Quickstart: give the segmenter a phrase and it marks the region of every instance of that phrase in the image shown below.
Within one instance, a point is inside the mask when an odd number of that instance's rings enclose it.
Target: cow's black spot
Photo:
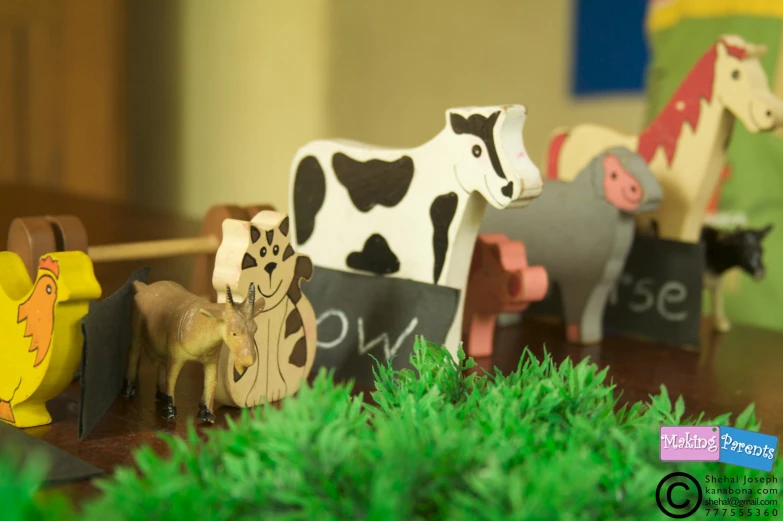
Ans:
[[[509,183],[501,188],[501,193],[507,197],[510,199],[513,193],[513,184],[514,183],[510,182]]]
[[[496,111],[488,117],[478,114],[472,114],[467,119],[458,114],[454,113],[450,113],[450,121],[452,129],[456,134],[470,134],[482,139],[487,148],[491,163],[496,174],[506,180],[506,176],[501,166],[494,141],[493,130],[501,111]]]
[[[257,262],[255,258],[251,255],[249,253],[245,253],[243,257],[242,262],[241,269],[243,270],[255,267],[257,266]]]
[[[296,332],[301,328],[303,324],[301,316],[298,310],[295,307],[288,316],[286,320],[285,329],[285,338],[289,337]]]
[[[260,237],[261,233],[259,229],[252,225],[250,227],[251,244],[257,242]]]
[[[279,226],[278,228],[284,236],[287,236],[289,231],[289,220],[288,216],[286,216]]]
[[[346,261],[347,266],[354,269],[374,273],[380,275],[395,273],[399,270],[400,266],[399,260],[389,246],[385,238],[379,234],[373,234],[367,239],[361,252],[353,252],[348,255]]]
[[[299,244],[305,244],[311,236],[314,230],[316,216],[323,205],[325,199],[326,185],[323,169],[315,156],[307,156],[300,161],[295,176],[293,201],[297,240]]]
[[[237,370],[235,366],[233,369],[233,379],[235,383],[238,382],[245,373],[246,371],[240,374]]]
[[[448,231],[456,212],[458,200],[457,194],[453,192],[436,197],[430,208],[430,214],[433,227],[434,277],[433,282],[437,284],[443,268],[449,245],[448,236]]]
[[[342,153],[335,153],[332,160],[333,169],[338,180],[347,190],[354,205],[360,212],[367,212],[379,204],[386,207],[393,207],[400,203],[406,194],[413,178],[414,170],[414,164],[412,158],[408,156],[404,156],[394,162],[389,162],[378,159],[374,159],[364,162],[355,160]]]
[[[267,230],[265,233],[268,245],[271,245],[273,241],[274,235],[274,230]]]
[[[289,363],[294,366],[300,368],[304,367],[306,363],[307,357],[306,339],[302,336],[296,343],[293,348],[291,354],[289,358]]]

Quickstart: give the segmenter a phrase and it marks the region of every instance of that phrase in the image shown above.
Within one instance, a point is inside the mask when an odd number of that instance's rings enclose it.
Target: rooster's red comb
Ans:
[[[51,272],[55,275],[55,278],[59,278],[59,265],[57,261],[53,259],[48,255],[40,260],[39,269],[43,269],[47,270]]]

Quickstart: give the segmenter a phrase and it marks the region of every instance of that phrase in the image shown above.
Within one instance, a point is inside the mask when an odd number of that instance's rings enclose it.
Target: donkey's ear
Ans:
[[[774,227],[774,225],[773,224],[769,224],[760,230],[758,233],[759,238],[763,238],[771,232]]]
[[[261,314],[264,310],[265,304],[265,299],[262,297],[256,297],[254,308],[253,312],[252,310],[252,315],[254,318]]]
[[[203,315],[214,320],[218,320],[218,321],[222,318],[202,308],[199,308],[198,312]]]

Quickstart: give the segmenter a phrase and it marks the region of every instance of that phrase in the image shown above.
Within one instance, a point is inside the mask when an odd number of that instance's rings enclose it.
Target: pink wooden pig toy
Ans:
[[[467,355],[474,357],[490,356],[493,351],[494,331],[498,314],[524,311],[530,303],[542,300],[547,294],[549,282],[546,270],[540,266],[528,266],[525,248],[521,242],[511,240],[503,234],[485,234],[478,237],[474,250],[467,288],[463,329],[463,336],[467,344]]]

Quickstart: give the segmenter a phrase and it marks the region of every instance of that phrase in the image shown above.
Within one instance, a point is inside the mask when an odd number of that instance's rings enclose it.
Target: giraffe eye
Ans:
[[[279,246],[275,245],[273,248],[273,253],[274,255],[278,255],[279,251]]]
[[[266,247],[262,247],[260,251],[261,258],[265,256],[267,252],[267,248]]]
[[[732,78],[735,80],[739,79],[740,75],[740,71],[737,69],[735,69],[732,73]]]
[[[52,293],[52,289],[51,285],[47,284],[46,287],[46,292],[47,294],[51,294]]]

